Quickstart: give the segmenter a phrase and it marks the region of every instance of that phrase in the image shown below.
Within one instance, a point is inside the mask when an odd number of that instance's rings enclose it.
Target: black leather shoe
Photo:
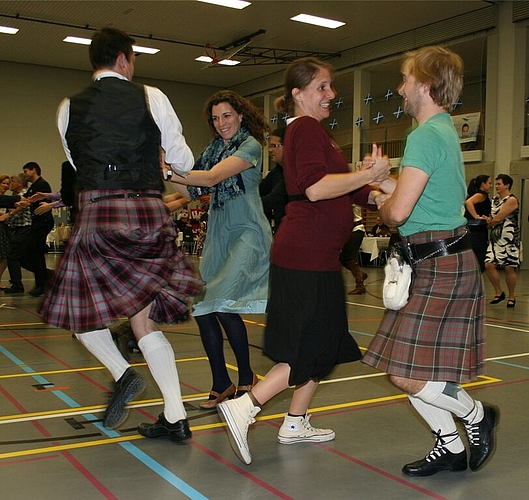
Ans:
[[[465,450],[458,454],[454,454],[442,446],[436,445],[432,450],[425,458],[403,466],[402,472],[411,476],[430,476],[441,471],[448,471],[457,472],[467,470],[467,454]]]
[[[32,289],[32,290],[28,292],[30,296],[34,297],[38,297],[44,294],[45,292],[45,288],[43,287],[36,287]]]
[[[103,418],[103,425],[107,428],[114,429],[120,426],[127,418],[129,411],[125,405],[142,392],[146,386],[145,380],[136,372],[132,368],[128,368],[118,381],[114,385],[114,390],[112,394]]]
[[[472,471],[476,471],[483,466],[495,449],[494,429],[499,420],[499,409],[492,405],[483,402],[484,416],[480,422],[474,424],[465,423],[470,446],[470,455],[469,466]]]
[[[489,304],[497,304],[506,299],[504,298],[506,297],[504,292],[503,292],[499,295],[494,296],[493,300],[489,302],[491,303]]]
[[[192,436],[187,419],[183,419],[173,423],[169,423],[166,419],[162,412],[154,424],[140,423],[137,429],[140,435],[151,438],[165,437],[174,442],[183,442],[191,438]]]
[[[24,294],[24,290],[23,288],[21,289],[15,288],[11,286],[12,287],[3,290],[3,294],[6,295],[19,295]]]

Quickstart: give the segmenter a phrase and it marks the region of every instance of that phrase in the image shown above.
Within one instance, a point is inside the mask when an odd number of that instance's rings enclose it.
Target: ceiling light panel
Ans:
[[[228,7],[236,9],[243,9],[248,6],[251,5],[251,2],[244,1],[240,0],[197,0],[204,3],[208,3],[221,6]]]
[[[63,39],[64,42],[72,43],[84,45],[91,45],[91,39],[87,38],[77,37],[73,36],[69,36]],[[160,49],[153,48],[134,45],[133,44],[132,48],[135,53],[155,54],[159,52]]]
[[[20,29],[6,26],[0,26],[0,33],[7,34],[12,34],[12,35],[16,34],[19,30]]]
[[[328,19],[320,17],[307,14],[300,14],[291,18],[291,20],[305,23],[319,26],[334,29],[345,25],[345,23],[340,21]]]

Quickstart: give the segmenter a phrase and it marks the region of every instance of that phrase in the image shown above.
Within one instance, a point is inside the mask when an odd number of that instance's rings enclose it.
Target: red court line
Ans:
[[[7,341],[7,342],[14,341],[23,341],[37,339],[46,339],[66,337],[70,337],[72,335],[68,334],[63,334],[59,335],[45,335],[35,336],[35,335],[28,337],[19,336],[17,337],[3,337],[1,338],[2,342]],[[0,324],[0,328],[1,327],[5,328],[5,326]],[[20,326],[22,325],[18,325],[16,326]],[[11,325],[10,328],[12,327]]]
[[[106,499],[111,500],[120,500],[110,492],[104,485],[67,451],[58,452],[77,469]],[[22,413],[26,413],[29,411],[14,398],[11,394],[4,390],[4,388],[0,386],[0,392]],[[37,421],[31,421],[31,424],[45,437],[52,437],[46,428]]]
[[[74,367],[68,363],[54,355],[49,351],[29,340],[25,338],[16,331],[12,330],[15,335],[19,335],[21,339],[25,341],[34,348],[40,351],[50,358],[58,363],[62,366],[68,369],[74,369]],[[92,378],[86,375],[82,372],[76,372],[76,374],[104,392],[109,392],[110,390],[108,388],[97,382]]]
[[[112,500],[118,500],[120,499],[113,494],[99,481],[88,471],[88,469],[72,456],[70,452],[66,451],[62,451],[61,453],[74,467],[76,469],[87,479],[87,481],[95,487],[97,491],[102,494],[105,499]]]
[[[253,482],[275,496],[284,500],[294,500],[293,498],[285,494],[273,487],[269,484],[261,480],[254,475],[237,466],[193,440],[191,444],[198,449],[239,474]]]
[[[51,454],[45,454],[47,455],[42,455],[38,457],[34,457],[22,459],[12,460],[6,460],[2,462],[0,462],[0,466],[3,466],[16,465],[30,462],[39,461],[50,459],[57,459],[59,455]]]
[[[41,393],[43,392],[47,392],[61,390],[68,390],[72,387],[68,386],[54,386],[54,387],[38,389],[35,389],[35,392]]]
[[[448,499],[433,492],[409,482],[401,478],[369,464],[344,453],[319,443],[319,446],[330,452],[355,464],[365,468],[372,472],[373,472],[393,481],[397,482],[407,487],[422,493],[431,498],[438,500],[448,500]]]

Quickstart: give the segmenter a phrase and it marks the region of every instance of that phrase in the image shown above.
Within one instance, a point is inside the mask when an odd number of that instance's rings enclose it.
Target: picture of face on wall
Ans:
[[[480,112],[474,112],[476,113],[471,113],[452,116],[453,122],[459,137],[459,140],[461,144],[472,142],[476,142],[478,134],[480,119]]]

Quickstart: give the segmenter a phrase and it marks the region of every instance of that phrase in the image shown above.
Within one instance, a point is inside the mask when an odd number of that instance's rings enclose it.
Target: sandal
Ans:
[[[507,307],[510,308],[514,308],[516,304],[516,300],[515,298],[513,299],[508,299],[507,303]]]
[[[237,387],[237,391],[234,398],[238,398],[242,396],[248,392],[250,392],[254,385],[255,386],[259,381],[259,380],[256,374],[254,372],[252,384],[243,386],[239,386]]]
[[[497,304],[505,299],[505,293],[503,292],[499,295],[495,295],[493,299],[490,303],[491,304]]]
[[[236,391],[235,387],[232,383],[226,390],[221,393],[211,390],[210,394],[208,399],[199,403],[199,408],[207,410],[216,408],[217,404],[218,404],[229,398],[229,399],[233,398]]]

